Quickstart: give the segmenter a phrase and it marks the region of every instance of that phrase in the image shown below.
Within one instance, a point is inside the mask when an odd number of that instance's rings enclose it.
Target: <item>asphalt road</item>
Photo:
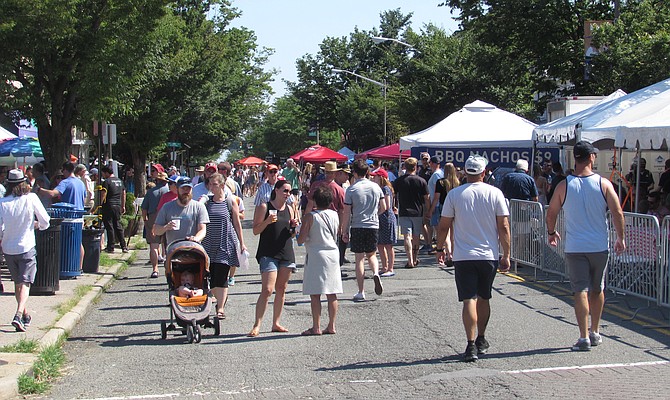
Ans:
[[[496,279],[491,318],[487,335],[492,349],[476,363],[461,363],[460,356],[466,345],[452,272],[439,269],[426,254],[420,267],[412,270],[398,269],[395,277],[384,279],[384,295],[375,296],[371,279],[366,281],[368,301],[356,304],[350,300],[356,291],[352,264],[344,267],[351,276],[344,281],[336,334],[301,338],[300,332],[311,326],[309,297],[301,294],[302,268],[291,279],[282,323],[290,333],[270,333],[271,314],[267,312],[259,338],[245,337],[253,324],[254,306],[260,287],[260,276],[254,260],[249,271],[238,272],[236,285],[231,289],[220,336],[213,337],[209,328],[200,344],[187,344],[184,336],[170,333],[167,340],[160,339],[160,321],[169,318],[167,287],[162,279],[149,279],[148,252],[142,251],[135,264],[104,294],[71,335],[65,347],[68,361],[63,376],[45,397],[56,399],[85,398],[288,398],[388,398],[392,399],[411,398],[572,398],[589,392],[604,398],[669,398],[670,389],[670,337],[667,330],[645,329],[639,320],[629,322],[622,319],[630,314],[622,297],[608,298],[610,312],[603,318],[603,345],[581,354],[569,350],[578,335],[569,298],[563,284],[531,283],[500,274]],[[255,252],[257,237],[251,236],[249,221],[245,221],[247,244]],[[296,247],[300,263],[304,258],[304,247]],[[401,252],[395,264],[402,266],[405,262]],[[323,328],[328,318],[324,299]],[[661,314],[652,312],[648,315],[661,318]]]

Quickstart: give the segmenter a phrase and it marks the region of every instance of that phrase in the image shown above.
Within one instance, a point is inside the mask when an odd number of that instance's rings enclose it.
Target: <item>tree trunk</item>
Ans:
[[[39,140],[46,164],[46,169],[49,174],[49,179],[53,179],[56,175],[60,173],[63,163],[69,161],[70,151],[70,147],[72,142],[71,123],[65,123],[61,120],[53,119],[49,125],[49,120],[45,117],[38,118],[39,136]]]

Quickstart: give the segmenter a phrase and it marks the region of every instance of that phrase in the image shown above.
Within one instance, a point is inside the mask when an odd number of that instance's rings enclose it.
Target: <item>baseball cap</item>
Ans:
[[[594,148],[592,144],[586,141],[580,141],[575,144],[573,150],[573,154],[575,159],[583,159],[588,157],[592,154],[597,154],[599,149]]]
[[[430,158],[430,162],[432,163],[439,164],[440,162],[438,157],[437,156],[433,156]]]
[[[527,161],[523,159],[519,159],[516,163],[516,167],[514,167],[518,170],[528,171],[528,163]]]
[[[217,171],[217,164],[212,162],[208,163],[207,163],[205,167],[205,171],[210,170]]]
[[[164,167],[160,164],[158,163],[154,163],[156,164],[152,164],[152,168],[156,169],[157,172],[165,172],[165,171]]]
[[[96,168],[91,168],[89,172],[90,175],[98,175],[99,173],[98,169]]]
[[[485,170],[488,163],[487,159],[481,156],[477,155],[472,155],[465,161],[465,170],[467,174],[472,175],[477,175],[481,174]]]
[[[192,189],[193,185],[191,179],[188,177],[178,177],[176,180],[177,186],[180,188],[186,186],[191,187]]]
[[[372,172],[371,173],[372,176],[380,176],[385,178],[388,179],[388,175],[387,171],[382,168],[380,168]]]

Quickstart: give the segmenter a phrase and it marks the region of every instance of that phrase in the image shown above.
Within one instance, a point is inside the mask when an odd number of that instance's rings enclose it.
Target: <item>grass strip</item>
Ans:
[[[66,301],[60,304],[55,308],[58,314],[55,320],[60,320],[60,318],[68,312],[74,307],[78,304],[82,297],[88,293],[92,289],[93,285],[78,285],[74,289],[73,297]]]
[[[0,347],[0,352],[9,353],[34,353],[38,351],[39,343],[35,340],[23,338],[16,343]]]
[[[37,361],[33,365],[32,372],[22,374],[18,379],[18,383],[19,393],[23,395],[32,394],[41,394],[46,392],[50,387],[54,379],[60,375],[60,370],[65,361],[65,355],[62,347],[64,340],[63,336],[58,342],[45,348],[39,353]]]

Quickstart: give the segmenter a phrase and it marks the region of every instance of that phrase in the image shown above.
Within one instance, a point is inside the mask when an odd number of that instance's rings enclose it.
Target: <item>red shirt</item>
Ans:
[[[163,194],[160,199],[159,202],[156,212],[157,212],[161,209],[164,204],[170,201],[174,200],[178,198],[177,194],[170,191],[167,191],[169,192]]]
[[[338,212],[344,209],[344,198],[345,194],[344,189],[340,186],[334,181],[329,183],[325,180],[321,180],[312,183],[310,187],[310,191],[308,195],[308,200],[313,200],[313,196],[314,190],[318,187],[326,185],[330,187],[334,195],[330,207],[334,211]]]

